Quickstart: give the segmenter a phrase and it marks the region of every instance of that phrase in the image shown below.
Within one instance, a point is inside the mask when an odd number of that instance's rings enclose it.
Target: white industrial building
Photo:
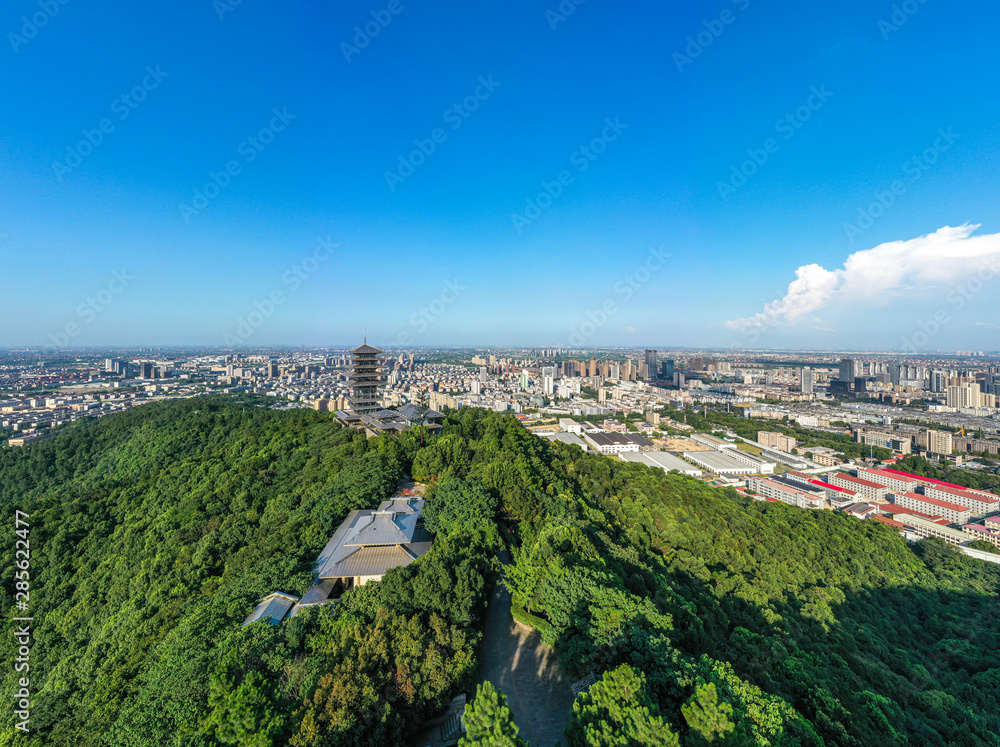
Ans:
[[[703,475],[703,471],[668,452],[659,451],[651,452],[635,452],[619,454],[619,458],[624,461],[641,463],[660,468],[667,472],[674,470],[693,477],[699,477]]]

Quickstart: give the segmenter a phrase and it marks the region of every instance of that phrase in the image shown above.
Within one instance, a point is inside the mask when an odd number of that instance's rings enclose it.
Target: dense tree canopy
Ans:
[[[461,433],[466,442],[461,465],[441,455],[440,474],[477,480],[499,493],[501,514],[516,523],[519,542],[506,576],[518,616],[554,643],[573,674],[614,671],[624,663],[643,674],[651,701],[685,744],[718,743],[769,745],[999,744],[1000,717],[985,686],[1000,676],[999,567],[967,558],[935,539],[911,547],[890,528],[835,512],[801,510],[778,503],[760,502],[675,474],[582,452],[578,447],[534,439],[511,418],[463,411],[448,417],[443,439]],[[511,479],[495,479],[521,462],[531,465],[530,497]]]
[[[0,744],[49,745],[206,745],[377,745],[395,743],[468,684],[475,670],[480,618],[492,578],[497,535],[492,523],[471,523],[442,534],[430,553],[408,567],[388,572],[385,583],[362,587],[337,606],[313,609],[274,628],[263,622],[239,628],[257,599],[276,589],[300,595],[313,581],[310,569],[331,532],[352,508],[372,507],[392,493],[418,446],[413,435],[374,439],[339,427],[331,416],[307,410],[280,412],[229,399],[202,398],[149,405],[95,421],[81,421],[52,439],[24,449],[0,449],[0,497],[30,514],[32,555],[32,731],[25,735],[6,726]],[[12,527],[8,527],[2,603],[12,607]],[[13,692],[13,671],[6,671],[5,686]],[[9,636],[0,645],[11,656]]]

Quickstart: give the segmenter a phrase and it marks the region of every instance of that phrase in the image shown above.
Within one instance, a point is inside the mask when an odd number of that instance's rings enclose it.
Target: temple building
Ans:
[[[366,341],[363,345],[348,351],[352,356],[351,377],[348,383],[351,389],[350,408],[357,415],[366,415],[381,409],[379,398],[380,367],[377,356],[383,352],[375,347],[368,345]]]
[[[364,430],[370,437],[389,432],[402,432],[421,424],[421,410],[412,404],[405,405],[397,411],[383,408],[379,394],[382,369],[377,358],[383,351],[368,345],[366,339],[364,344],[349,351],[352,358],[348,383],[350,389],[349,408],[335,411],[337,418],[344,425]],[[423,427],[431,434],[441,429],[440,421],[445,417],[442,413],[427,409],[423,413]]]

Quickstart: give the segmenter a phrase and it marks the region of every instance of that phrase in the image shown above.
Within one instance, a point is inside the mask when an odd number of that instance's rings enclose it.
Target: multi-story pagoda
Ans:
[[[363,345],[349,351],[352,356],[352,360],[350,378],[348,382],[351,390],[350,402],[352,411],[358,415],[364,415],[372,413],[382,408],[379,402],[378,392],[380,376],[380,368],[377,357],[382,351],[367,344],[366,339]]]

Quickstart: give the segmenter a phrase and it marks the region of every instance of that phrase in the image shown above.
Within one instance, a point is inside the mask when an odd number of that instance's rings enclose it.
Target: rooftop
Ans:
[[[855,484],[880,489],[885,489],[886,486],[844,473],[837,473],[835,477]]]
[[[379,354],[383,352],[382,350],[376,348],[366,343],[348,351],[349,353],[354,354]]]
[[[916,500],[938,508],[959,512],[970,510],[966,507],[962,506],[926,496],[913,493],[902,493],[901,496]]]
[[[933,485],[934,489],[941,491],[948,494],[961,496],[981,502],[986,503],[1000,503],[1000,499],[996,497],[990,497],[980,492],[971,491],[965,488],[954,487],[948,487],[944,485]]]
[[[352,511],[331,538],[317,560],[316,567],[317,576],[322,579],[367,575],[380,575],[390,568],[405,565],[430,550],[432,536],[423,528],[421,517],[424,500],[415,498],[395,497],[381,503],[378,508]]]
[[[277,625],[286,615],[291,608],[299,601],[298,597],[280,592],[275,592],[260,599],[255,608],[243,623],[243,627],[262,619],[272,625]]]

